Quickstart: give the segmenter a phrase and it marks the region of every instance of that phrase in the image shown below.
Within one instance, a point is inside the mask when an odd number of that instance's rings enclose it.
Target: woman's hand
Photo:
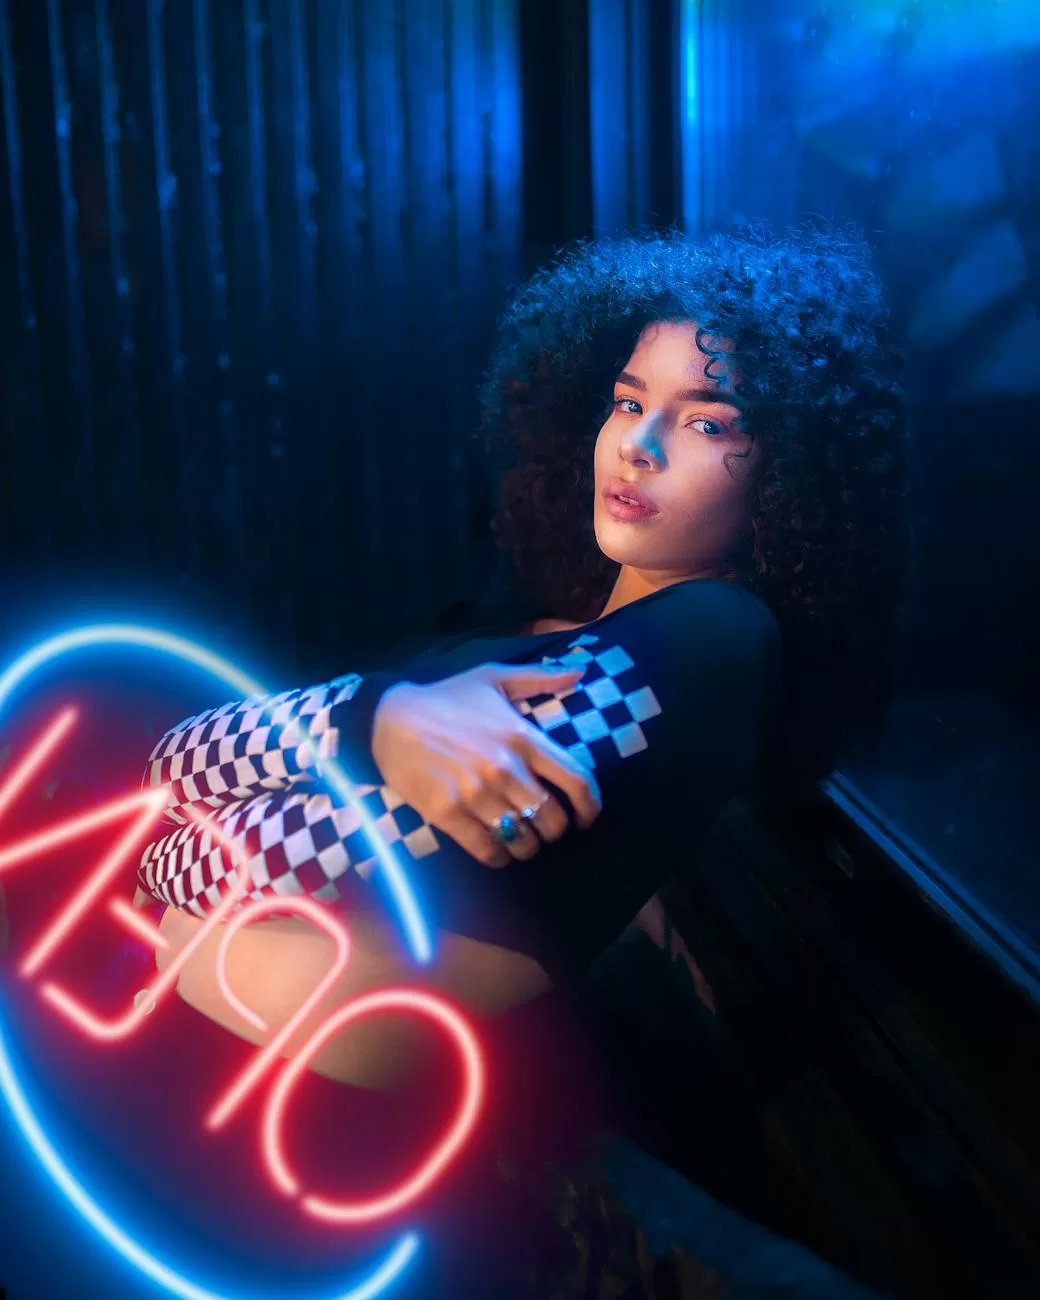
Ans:
[[[574,686],[585,672],[583,667],[565,670],[487,663],[428,686],[401,683],[386,691],[375,713],[371,753],[387,785],[432,824],[449,835],[474,857],[492,868],[506,865],[511,857],[529,859],[540,849],[540,838],[555,841],[566,831],[567,817],[559,801],[535,778],[540,775],[566,794],[582,827],[589,827],[601,811],[601,798],[594,775],[514,708],[510,701]],[[505,847],[492,838],[489,826],[506,811],[518,812],[530,805],[540,809],[533,819],[520,821],[520,837]]]

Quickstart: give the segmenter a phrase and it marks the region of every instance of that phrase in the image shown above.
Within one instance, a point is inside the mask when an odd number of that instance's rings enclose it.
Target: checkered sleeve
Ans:
[[[152,897],[200,917],[215,908],[226,895],[243,858],[247,869],[247,899],[306,895],[331,904],[348,897],[350,889],[366,882],[377,860],[356,808],[337,806],[314,782],[300,781],[289,788],[224,804],[202,825],[191,821],[148,846],[139,864],[137,881]],[[387,787],[357,786],[354,792],[385,843],[401,846],[415,859],[437,851],[438,842],[431,827]]]
[[[220,835],[181,816],[187,824],[148,847],[141,860],[137,879],[153,897],[199,916],[218,904],[228,886],[226,879],[243,854],[248,864],[250,897],[309,895],[321,901],[336,902],[359,880],[366,881],[377,861],[354,808],[334,806],[298,753],[291,753],[291,767],[271,765],[270,755],[286,752],[257,740],[255,754],[243,753],[240,786],[270,782],[270,792],[236,800],[234,788],[207,796],[197,782],[201,773],[209,785],[219,768],[199,760],[187,786],[179,770],[174,772],[180,801],[218,808],[209,821],[219,826]],[[589,769],[601,769],[648,748],[644,724],[662,710],[626,649],[583,634],[572,641],[564,654],[542,663],[582,663],[586,674],[577,687],[515,701],[518,710]],[[385,785],[360,785],[354,790],[385,844],[402,847],[415,859],[443,850],[462,854],[461,847],[436,834],[420,815]],[[262,733],[253,716],[259,705],[249,702],[193,720],[172,733],[186,741],[182,753],[205,754],[205,747],[221,741],[206,736],[214,718],[244,719],[249,725],[228,735]],[[305,710],[299,706],[296,692],[272,701],[274,718],[295,706],[298,715],[320,719],[330,692],[336,699],[354,684],[346,679],[313,692]],[[257,755],[268,760],[266,768],[254,764]],[[230,787],[234,769],[220,782]]]
[[[191,716],[165,733],[151,753],[141,786],[168,786],[169,798],[163,814],[166,820],[181,825],[187,824],[184,808],[189,805],[204,811],[241,803],[265,792],[283,790],[314,777],[321,759],[346,759],[351,780],[377,783],[382,779],[366,749],[374,710],[384,689],[400,678],[380,673],[364,678],[353,672],[317,686],[270,695],[257,695]]]

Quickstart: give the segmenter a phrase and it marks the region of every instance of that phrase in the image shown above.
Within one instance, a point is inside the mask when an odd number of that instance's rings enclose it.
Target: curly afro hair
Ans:
[[[619,569],[597,546],[593,525],[593,448],[609,409],[615,380],[645,327],[654,321],[694,322],[700,351],[733,364],[745,410],[744,427],[764,449],[752,489],[750,540],[717,576],[746,586],[770,607],[780,627],[787,662],[786,722],[775,772],[791,782],[825,776],[844,752],[879,730],[892,687],[910,545],[906,508],[906,413],[884,297],[868,245],[855,229],[798,228],[775,234],[757,226],[694,238],[675,231],[580,243],[524,283],[501,321],[498,342],[481,394],[482,431],[500,480],[494,531],[498,544],[512,553],[513,579],[535,609],[576,622],[601,614]],[[726,341],[726,353],[710,350],[710,339]]]

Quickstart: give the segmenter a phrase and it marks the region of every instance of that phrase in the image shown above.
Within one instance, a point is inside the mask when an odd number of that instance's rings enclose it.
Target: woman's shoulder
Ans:
[[[700,625],[721,634],[729,629],[736,636],[753,634],[758,631],[771,637],[778,634],[778,626],[774,614],[764,600],[745,585],[731,580],[700,578],[671,584],[616,610],[615,614],[628,614],[626,621],[633,619],[692,629]],[[612,615],[601,621],[604,625]]]
[[[714,595],[710,598],[717,602],[719,608],[724,608],[732,612],[734,619],[755,620],[768,631],[770,635],[779,634],[779,625],[772,610],[765,600],[749,587],[737,581],[714,580],[704,585],[712,587]]]

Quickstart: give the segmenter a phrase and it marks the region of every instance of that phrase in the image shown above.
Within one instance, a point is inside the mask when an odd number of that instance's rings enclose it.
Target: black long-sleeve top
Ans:
[[[166,817],[179,827],[147,847],[138,872],[142,886],[157,898],[202,917],[223,898],[233,867],[212,833],[184,817],[191,804],[219,822],[222,836],[246,850],[253,897],[307,895],[347,908],[369,884],[377,860],[354,809],[339,803],[321,780],[321,758],[335,757],[404,867],[432,926],[530,954],[557,983],[579,978],[679,865],[690,860],[726,801],[755,793],[770,729],[776,722],[782,670],[780,634],[770,610],[750,592],[730,582],[694,578],[654,592],[576,630],[517,636],[471,637],[435,647],[390,671],[342,677],[306,690],[236,701],[187,719],[162,737],[149,761],[144,784],[170,786]],[[589,830],[571,824],[559,841],[543,844],[534,858],[492,871],[423,819],[386,786],[369,750],[375,711],[384,692],[400,680],[428,684],[491,661],[511,664],[584,663],[587,672],[574,688],[515,702],[524,715],[596,773],[604,809]]]

